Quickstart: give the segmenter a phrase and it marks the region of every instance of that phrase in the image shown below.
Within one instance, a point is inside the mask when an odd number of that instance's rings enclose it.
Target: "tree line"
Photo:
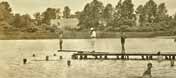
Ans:
[[[144,5],[140,5],[136,8],[134,8],[134,3],[133,5],[132,0],[119,0],[115,6],[109,3],[105,7],[102,2],[97,0],[92,0],[92,2],[88,3],[85,5],[83,10],[79,12],[79,11],[75,12],[75,15],[71,14],[71,10],[69,6],[65,6],[63,11],[61,12],[60,8],[48,8],[43,12],[37,12],[33,14],[34,19],[28,14],[20,15],[22,14],[16,13],[17,14],[12,13],[12,9],[9,4],[8,2],[0,2],[0,29],[3,30],[11,31],[30,32],[55,32],[57,28],[57,27],[53,26],[53,27],[48,25],[50,25],[50,21],[51,19],[70,18],[77,18],[79,21],[78,27],[79,25],[80,30],[87,30],[92,27],[93,27],[97,30],[104,31],[141,31],[150,31],[148,32],[155,31],[171,31],[175,32],[176,24],[176,13],[172,16],[168,14],[168,10],[165,3],[162,3],[158,4],[153,0],[148,0]]]
[[[63,12],[61,12],[60,8],[48,8],[43,12],[37,12],[33,14],[33,18],[28,14],[26,14],[22,15],[18,13],[14,13],[12,12],[12,8],[10,6],[8,2],[2,1],[4,2],[0,2],[0,30],[3,30],[9,32],[13,31],[13,32],[17,31],[15,32],[56,32],[54,31],[58,29],[55,27],[49,26],[50,24],[50,20],[53,19],[67,18],[71,18],[75,17],[75,16],[71,14],[71,9],[67,6],[65,6]]]
[[[132,0],[120,0],[116,3],[118,4],[114,6],[112,4],[108,4],[105,6],[104,7],[102,2],[97,0],[93,0],[92,2],[86,4],[83,10],[79,13],[79,17],[78,18],[80,22],[79,21],[79,26],[83,29],[87,29],[91,27],[93,27],[97,29],[97,30],[114,31],[164,31],[173,30],[174,27],[175,29],[176,21],[176,14],[173,16],[169,15],[168,12],[167,8],[165,3],[157,4],[154,0],[150,0],[148,1],[143,5],[139,5],[135,10],[134,5],[132,2]]]

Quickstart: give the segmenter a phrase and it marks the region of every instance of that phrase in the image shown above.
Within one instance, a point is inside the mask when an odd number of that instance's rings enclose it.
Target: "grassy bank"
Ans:
[[[58,39],[58,35],[54,33],[50,32],[37,32],[33,33],[21,32],[4,32],[2,33],[1,31],[0,35],[0,39],[3,40],[11,40],[26,39]],[[173,36],[168,32],[169,33],[165,32],[126,32],[126,36],[129,38],[149,38],[161,36]],[[87,32],[75,32],[68,31],[64,32],[64,38],[67,39],[86,39],[90,38],[89,35],[89,33]],[[118,32],[99,32],[101,31],[97,32],[97,38],[118,38],[120,37],[120,33]]]

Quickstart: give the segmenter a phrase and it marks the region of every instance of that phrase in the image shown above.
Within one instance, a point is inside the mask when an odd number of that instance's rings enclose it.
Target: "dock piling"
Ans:
[[[109,59],[124,60],[158,60],[158,58],[159,56],[163,58],[164,56],[165,58],[165,60],[169,60],[174,59],[175,61],[175,58],[176,54],[159,54],[161,55],[155,54],[136,54],[138,53],[134,54],[136,53],[132,54],[134,53],[128,54],[114,53],[105,53],[107,52],[101,53],[96,52],[94,53],[90,53],[84,52],[82,53],[76,53],[72,55],[72,59],[92,59],[92,55],[93,57],[93,59],[105,59],[105,60]]]
[[[174,60],[172,58],[171,63],[172,68],[174,65]]]
[[[69,59],[67,62],[68,67],[69,66],[71,65],[71,61]]]
[[[145,59],[143,55],[141,56],[142,60],[146,60]]]
[[[34,55],[33,53],[32,57],[36,57],[35,53]]]
[[[105,55],[104,58],[107,59],[107,55]]]
[[[48,61],[49,61],[49,56],[46,56],[45,60]]]
[[[63,59],[62,55],[61,57],[60,55],[60,59]]]
[[[26,64],[27,63],[27,59],[25,57],[23,60],[23,64]]]

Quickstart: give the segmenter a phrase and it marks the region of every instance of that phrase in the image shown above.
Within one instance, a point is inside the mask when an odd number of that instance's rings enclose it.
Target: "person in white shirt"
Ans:
[[[89,29],[91,30],[90,33],[91,40],[92,52],[95,52],[95,47],[96,35],[96,30],[95,32],[94,28]]]

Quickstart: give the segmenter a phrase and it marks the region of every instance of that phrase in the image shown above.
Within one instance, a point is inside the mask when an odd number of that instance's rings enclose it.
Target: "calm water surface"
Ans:
[[[69,68],[67,65],[67,60],[70,59],[70,53],[57,53],[59,41],[57,40],[3,40],[1,41],[0,42],[0,68],[1,66],[0,74],[0,78],[140,78],[146,68],[147,63],[152,62],[153,64],[152,72],[152,76],[155,78],[176,78],[176,66],[174,67],[170,67],[170,62],[168,61],[159,62],[155,61],[127,61],[111,60],[113,61],[107,60],[72,60],[72,64]],[[129,53],[141,52],[156,53],[160,50],[162,54],[168,52],[172,53],[176,52],[176,44],[173,39],[169,39],[149,38],[144,38],[140,39],[130,38],[132,39],[127,39],[126,44],[126,51]],[[97,39],[96,42],[96,51],[120,52],[121,48],[120,41],[119,39]],[[91,50],[91,45],[90,40],[86,39],[68,39],[64,40],[64,46],[63,44],[64,49],[75,50]],[[49,55],[51,59],[55,61],[41,61],[44,60],[46,55]],[[28,58],[28,64],[24,65],[22,63],[22,59],[24,58]],[[63,60],[59,60],[60,55],[64,57]],[[32,57],[32,53],[36,53],[36,57]],[[58,56],[53,56],[54,53],[58,54],[56,55]],[[32,61],[34,60],[42,60],[40,61]]]

